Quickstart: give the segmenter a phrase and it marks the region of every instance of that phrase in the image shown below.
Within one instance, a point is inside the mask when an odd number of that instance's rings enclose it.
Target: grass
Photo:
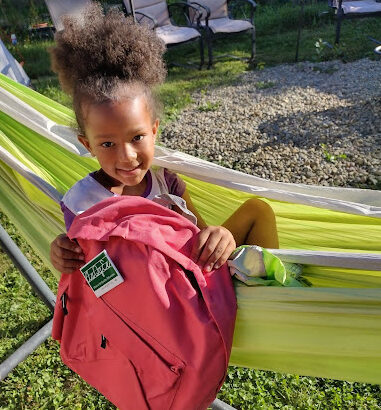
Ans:
[[[313,410],[320,409],[379,409],[381,405],[381,391],[379,387],[365,384],[344,382],[335,380],[288,375],[265,371],[251,370],[231,367],[229,371],[226,381],[218,397],[238,409],[250,410],[259,409],[309,409]]]
[[[207,101],[206,103],[197,107],[198,111],[203,112],[217,111],[221,104],[220,102],[214,102]]]
[[[49,47],[53,46],[54,42],[52,41],[31,41],[27,38],[25,41],[21,42],[14,46],[7,45],[10,51],[18,61],[24,61],[24,68],[28,75],[32,79],[36,79],[42,76],[53,75],[53,73],[50,68],[50,61],[48,51]]]
[[[238,409],[381,409],[381,386],[280,374],[232,367],[220,394],[220,398]],[[0,409],[114,409],[111,404],[61,363],[58,351],[58,344],[50,339],[11,373],[2,383],[0,393]],[[34,332],[50,319],[50,312],[31,290],[4,253],[0,250],[0,361],[4,359],[24,342]],[[321,61],[339,58],[349,61],[364,57],[375,58],[373,51],[374,44],[367,40],[367,35],[381,39],[381,26],[378,19],[363,19],[343,22],[340,48],[322,48],[319,39],[333,43],[334,29],[331,16],[319,17],[319,13],[326,10],[326,3],[314,3],[306,7],[300,52],[300,60]],[[168,79],[159,91],[165,107],[164,123],[175,119],[182,109],[192,102],[192,93],[198,91],[206,95],[211,88],[234,83],[241,74],[250,69],[245,62],[237,60],[224,60],[216,63],[213,69],[201,71],[176,67],[170,68]],[[292,4],[266,1],[266,5],[259,5],[256,15],[258,68],[294,61],[299,9]],[[30,41],[26,39],[15,47],[10,47],[11,52],[20,60],[25,60],[25,69],[37,91],[67,106],[71,105],[70,99],[60,90],[57,78],[51,71],[47,49],[52,45],[53,41]],[[57,285],[52,273],[46,269],[27,243],[20,236],[6,216],[0,212],[0,222],[54,291]],[[228,54],[248,57],[249,43],[247,36],[241,35],[232,39],[216,42],[215,55]],[[198,62],[198,45],[190,45],[169,50],[166,57],[169,62]],[[218,110],[219,104],[206,101],[199,111]],[[257,88],[270,88],[274,84],[270,81],[255,84]],[[326,161],[338,159],[325,152]]]
[[[271,81],[268,81],[264,82],[259,82],[255,83],[256,88],[261,89],[265,89],[274,87],[276,84],[276,83]]]

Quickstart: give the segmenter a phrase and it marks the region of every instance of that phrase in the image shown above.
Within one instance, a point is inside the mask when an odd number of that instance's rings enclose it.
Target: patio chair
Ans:
[[[370,17],[381,16],[381,3],[376,0],[328,0],[329,6],[335,9],[337,23],[336,24],[336,31],[335,44],[339,44],[340,39],[340,35],[341,25],[343,19],[348,19],[366,17]]]
[[[140,24],[148,24],[155,32],[158,37],[163,40],[167,48],[169,48],[195,41],[199,41],[200,58],[199,69],[204,65],[204,52],[203,39],[200,32],[197,29],[201,15],[197,7],[183,2],[173,3],[168,6],[165,0],[135,0],[131,2],[128,0],[123,0],[127,14],[135,14],[136,22]],[[176,24],[180,16],[182,25]],[[182,65],[180,64],[172,63],[171,65]]]
[[[208,63],[208,69],[213,65],[213,41],[219,38],[236,34],[240,34],[246,32],[251,34],[251,55],[249,59],[250,64],[254,62],[256,49],[256,36],[254,20],[254,13],[256,9],[256,4],[254,0],[199,0],[196,2],[189,0],[187,2],[193,6],[197,6],[202,14],[200,25],[204,30],[207,41],[208,53],[209,60]],[[237,58],[236,56],[228,55],[224,55],[218,58],[229,57]]]
[[[80,14],[85,7],[92,1],[88,0],[45,0],[46,5],[48,9],[54,25],[57,32],[58,31],[63,30],[63,25],[61,20],[63,16],[68,15],[76,15]]]

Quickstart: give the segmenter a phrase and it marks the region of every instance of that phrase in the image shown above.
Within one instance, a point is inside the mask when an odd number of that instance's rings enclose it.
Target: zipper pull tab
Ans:
[[[105,349],[106,348],[106,344],[107,340],[104,335],[101,335],[101,348]]]
[[[68,313],[67,307],[66,305],[67,297],[66,293],[63,293],[60,299],[61,299],[62,307],[64,315],[67,315]]]

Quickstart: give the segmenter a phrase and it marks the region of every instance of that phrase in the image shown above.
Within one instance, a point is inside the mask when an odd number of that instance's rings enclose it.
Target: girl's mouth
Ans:
[[[140,163],[139,165],[133,168],[125,169],[117,168],[117,173],[123,176],[132,176],[138,173],[139,173],[141,165]]]

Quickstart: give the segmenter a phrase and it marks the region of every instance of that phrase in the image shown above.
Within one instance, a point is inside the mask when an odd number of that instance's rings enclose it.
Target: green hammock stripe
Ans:
[[[48,182],[60,192],[64,193],[71,187],[73,183],[98,167],[97,161],[92,158],[81,158],[19,123],[4,113],[0,112],[0,145],[25,165],[32,169],[35,173]]]
[[[1,87],[29,105],[53,121],[59,124],[71,126],[71,125],[75,124],[75,117],[72,110],[31,89],[20,84],[0,73],[0,87]]]
[[[50,263],[49,251],[51,241],[60,233],[64,232],[65,228],[59,206],[49,198],[42,194],[20,175],[18,180],[14,176],[14,171],[0,161],[0,192],[7,194],[0,197],[0,210],[6,214],[15,225],[25,239],[41,258],[46,266],[56,273],[57,279],[59,275]],[[27,195],[21,185],[27,188],[31,195]],[[23,180],[23,185],[18,183]]]
[[[381,351],[379,347],[381,331],[381,289],[352,289],[294,288],[253,288],[238,286],[237,290],[238,309],[232,353],[230,361],[234,365],[279,371],[284,373],[305,374],[314,376],[373,383],[381,383]]]
[[[379,239],[381,234],[381,221],[377,218],[355,215],[302,205],[261,198],[266,202],[270,204],[277,217],[277,222],[280,238],[280,248],[322,250],[344,252],[361,252],[381,253],[381,244]],[[223,221],[240,205],[246,200],[254,197],[252,195],[182,176],[185,181],[197,208],[208,223],[213,224],[219,224]]]

